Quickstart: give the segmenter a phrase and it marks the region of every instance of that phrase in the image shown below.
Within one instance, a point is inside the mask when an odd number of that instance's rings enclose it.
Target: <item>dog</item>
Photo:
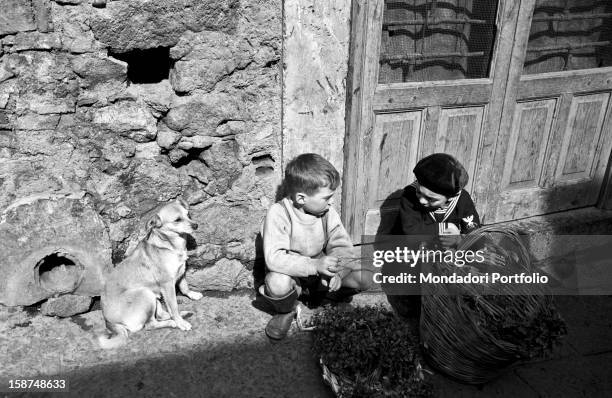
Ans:
[[[182,318],[189,312],[179,313],[175,288],[178,281],[179,291],[194,301],[203,298],[201,293],[190,290],[185,277],[187,250],[185,235],[191,235],[198,225],[189,218],[189,205],[184,201],[179,199],[162,207],[147,224],[147,233],[132,252],[107,275],[101,298],[101,306],[107,329],[111,332],[111,336],[98,336],[99,346],[108,349],[118,347],[128,343],[128,332],[135,332],[144,328],[153,329],[168,327],[190,330],[192,325]]]

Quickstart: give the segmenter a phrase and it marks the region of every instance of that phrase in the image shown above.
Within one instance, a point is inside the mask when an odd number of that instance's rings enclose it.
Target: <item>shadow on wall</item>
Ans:
[[[379,235],[393,234],[394,232],[397,215],[398,215],[399,201],[403,192],[403,187],[393,192],[384,200],[379,209],[380,213],[380,223],[378,226],[376,233],[376,237],[381,236]]]
[[[255,258],[252,273],[253,278],[254,282],[254,288],[257,293],[259,287],[264,283],[266,270],[265,259],[263,248],[263,238],[260,230],[257,234],[255,240]],[[281,200],[285,197],[285,186],[284,181],[277,186],[275,193],[275,201],[277,202]],[[262,224],[263,226],[264,219],[262,219]]]

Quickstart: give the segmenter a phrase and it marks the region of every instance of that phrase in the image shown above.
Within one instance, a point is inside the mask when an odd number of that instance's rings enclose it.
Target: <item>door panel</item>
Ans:
[[[612,68],[604,66],[611,61],[600,59],[604,43],[600,39],[608,31],[602,27],[602,7],[612,8],[612,3],[604,7],[604,2],[569,0],[522,0],[506,96],[493,168],[502,176],[499,184],[493,177],[490,191],[493,196],[488,202],[488,223],[505,221],[597,204],[608,164],[611,140],[609,113],[612,88]]]
[[[602,125],[610,94],[604,93],[574,97],[570,110],[569,120],[563,142],[559,164],[557,168],[556,181],[562,181],[586,179],[591,179],[593,175],[597,145],[602,136]]]
[[[536,187],[540,185],[543,171],[545,153],[551,130],[553,115],[555,108],[556,100],[543,100],[518,103],[515,110],[514,121],[502,179],[502,187],[514,189]]]
[[[469,173],[470,179],[467,188],[471,193],[474,182],[474,177],[476,173],[477,155],[484,112],[484,107],[467,107],[465,108],[451,108],[442,110],[436,136],[436,145],[434,151],[423,151],[422,156],[435,152],[442,152],[447,153],[457,158],[464,166]]]
[[[370,207],[380,207],[385,200],[397,199],[397,195],[392,194],[405,183],[405,176],[410,174],[412,169],[416,163],[421,130],[421,118],[422,112],[418,111],[400,113],[380,114],[375,116],[375,131],[371,141],[372,151],[370,173],[368,177],[370,191],[368,195]]]

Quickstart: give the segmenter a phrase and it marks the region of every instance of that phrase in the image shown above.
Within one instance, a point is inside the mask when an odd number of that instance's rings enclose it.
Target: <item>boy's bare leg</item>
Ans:
[[[276,298],[285,296],[294,290],[296,286],[296,283],[294,279],[288,275],[274,272],[270,272],[266,275],[265,282],[265,290],[266,294],[272,297]]]

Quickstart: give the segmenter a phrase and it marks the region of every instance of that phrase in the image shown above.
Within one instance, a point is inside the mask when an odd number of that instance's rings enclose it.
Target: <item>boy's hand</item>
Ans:
[[[453,248],[457,246],[461,239],[460,232],[459,228],[453,223],[445,224],[445,228],[442,232],[438,237],[440,244],[445,248]]]
[[[330,279],[329,284],[329,291],[332,292],[338,290],[342,285],[342,279],[340,275],[338,274],[336,274]]]
[[[439,237],[439,241],[441,245],[445,248],[453,248],[457,247],[460,242],[462,236],[458,235],[440,235]]]
[[[320,275],[324,275],[328,276],[333,277],[337,269],[338,262],[338,258],[330,256],[325,256],[317,261],[317,273]]]

